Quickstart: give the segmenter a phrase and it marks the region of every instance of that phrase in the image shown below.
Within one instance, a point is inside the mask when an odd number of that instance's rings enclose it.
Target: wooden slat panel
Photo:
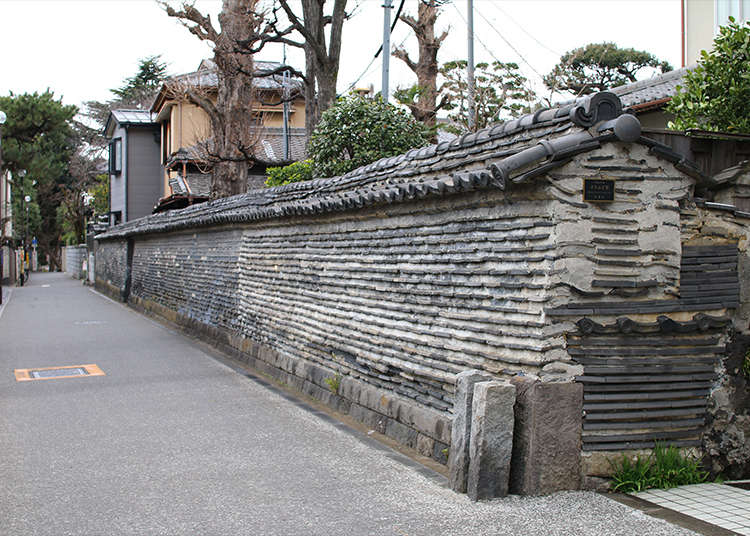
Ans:
[[[584,392],[602,392],[625,391],[629,392],[652,391],[677,391],[691,389],[708,389],[712,386],[710,381],[696,381],[692,382],[666,383],[638,384],[595,384],[593,383],[584,385]]]
[[[687,347],[677,348],[673,347],[667,348],[587,348],[584,350],[576,348],[568,348],[568,352],[572,357],[597,355],[600,356],[643,356],[696,355],[718,354],[723,352],[724,348],[720,346],[712,347]]]
[[[690,363],[698,365],[715,365],[718,361],[718,356],[707,357],[700,356],[696,357],[691,357],[688,361],[682,357],[663,358],[663,359],[648,357],[649,358],[628,357],[624,358],[610,357],[577,357],[575,360],[584,365],[605,365],[612,364],[613,366],[630,365],[662,365],[683,364]]]
[[[693,438],[701,434],[698,429],[693,428],[689,429],[672,431],[652,431],[643,433],[623,434],[607,434],[609,435],[593,434],[583,435],[584,441],[603,443],[629,442],[634,441],[659,440],[678,439]]]
[[[687,407],[704,407],[708,404],[706,399],[693,399],[671,400],[664,400],[641,402],[630,402],[626,401],[603,403],[584,403],[583,408],[587,413],[600,412],[612,410],[645,409],[661,409]]]
[[[645,427],[646,421],[670,417],[675,417],[695,415],[701,415],[706,413],[706,406],[701,407],[696,407],[677,409],[667,409],[634,411],[614,412],[600,413],[586,413],[586,420],[590,422],[608,421],[610,422],[619,421],[637,421]]]
[[[613,451],[620,450],[643,449],[654,448],[656,444],[656,441],[644,441],[640,442],[614,443],[590,443],[584,442],[582,449],[585,451]],[[697,440],[684,440],[668,441],[666,444],[677,447],[693,447],[700,446],[701,442]]]
[[[670,338],[663,336],[657,337],[647,337],[649,338],[626,336],[573,337],[569,337],[568,346],[583,347],[611,346],[624,347],[646,347],[650,346],[667,347],[674,346],[678,347],[691,346],[714,346],[718,344],[720,340],[718,337],[692,338],[681,336]]]
[[[584,392],[584,402],[595,401],[636,400],[674,399],[707,397],[710,392],[710,389],[700,389],[698,390],[675,391],[657,392],[645,392],[599,393]]]
[[[667,365],[663,364],[645,364],[639,365],[633,364],[611,365],[590,365],[585,368],[586,375],[604,374],[608,377],[612,375],[623,374],[658,374],[671,373],[675,374],[706,373],[712,373],[714,369],[713,365],[707,364],[686,364],[684,362]]]
[[[631,422],[592,422],[584,421],[583,430],[611,430],[634,429],[640,428],[645,429],[665,429],[686,428],[692,426],[703,426],[705,422],[705,418],[698,418],[696,419],[668,420],[650,422],[641,426],[635,425]]]
[[[585,383],[604,383],[611,384],[634,383],[669,382],[685,382],[705,380],[713,380],[717,377],[715,373],[692,373],[681,375],[672,374],[656,375],[648,375],[608,376],[593,376],[586,375],[576,377],[576,380]]]

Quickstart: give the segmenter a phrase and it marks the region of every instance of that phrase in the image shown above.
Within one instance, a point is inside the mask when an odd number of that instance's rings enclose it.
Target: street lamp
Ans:
[[[25,195],[24,199],[25,205],[25,217],[23,249],[23,269],[24,273],[22,282],[25,283],[28,279],[29,266],[28,237],[27,238],[29,223],[29,204],[32,199],[30,195]]]

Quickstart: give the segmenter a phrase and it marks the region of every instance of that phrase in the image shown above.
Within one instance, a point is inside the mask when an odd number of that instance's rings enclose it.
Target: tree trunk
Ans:
[[[408,15],[402,15],[400,19],[412,28],[418,41],[419,53],[418,60],[415,62],[410,59],[407,52],[402,48],[395,50],[393,55],[405,62],[410,69],[416,74],[419,91],[416,101],[408,106],[415,119],[430,127],[435,127],[437,111],[440,107],[437,103],[438,92],[437,87],[437,80],[438,68],[437,55],[442,42],[447,37],[447,31],[438,37],[435,36],[435,25],[439,12],[435,0],[419,2],[417,20]]]
[[[326,16],[324,12],[325,0],[301,0],[305,43],[307,89],[306,90],[306,130],[308,137],[311,135],[322,113],[334,104],[336,97],[336,89],[340,56],[342,31],[347,0],[335,0],[332,15]],[[325,26],[331,23],[329,44],[326,43]]]
[[[259,25],[259,18],[255,11],[257,0],[224,0],[222,11],[218,17],[222,30],[215,41],[214,58],[217,67],[218,91],[215,109],[210,112],[213,135],[213,150],[215,158],[212,177],[211,198],[215,199],[247,192],[248,169],[252,164],[253,146],[257,143],[258,129],[255,124],[253,106],[255,99],[253,83],[253,58],[251,54],[241,52],[237,44],[251,40]]]

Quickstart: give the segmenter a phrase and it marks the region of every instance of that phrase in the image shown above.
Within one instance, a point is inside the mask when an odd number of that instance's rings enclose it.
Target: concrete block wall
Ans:
[[[84,260],[88,260],[88,248],[84,245],[78,245],[74,246],[67,246],[63,248],[64,261],[64,269],[67,274],[74,278],[79,279],[83,279],[83,268]]]
[[[131,295],[143,300],[156,303],[192,321],[212,326],[231,333],[237,333],[239,313],[238,286],[240,268],[238,263],[243,231],[235,229],[219,229],[199,232],[175,233],[156,236],[147,236],[135,241],[133,249]]]
[[[716,329],[716,341],[726,340],[727,319],[737,300],[716,304],[682,301],[682,249],[698,174],[677,155],[640,137],[636,118],[621,114],[609,97],[592,100],[555,110],[547,110],[441,144],[380,161],[340,177],[250,193],[145,218],[113,228],[101,238],[96,261],[97,285],[113,293],[130,291],[130,302],[212,338],[261,371],[329,403],[438,459],[450,442],[456,375],[471,368],[504,380],[520,375],[547,384],[558,382],[576,390],[565,410],[580,421],[579,383],[602,381],[635,366],[645,376],[671,365],[654,361],[655,351],[679,356],[679,366],[714,364],[715,356],[695,357],[682,333]],[[636,439],[646,448],[656,435],[617,432],[624,427],[611,419],[630,419],[624,428],[641,423],[596,405],[596,418],[584,417],[583,431],[572,432],[565,450],[622,451]],[[583,179],[614,179],[615,201],[600,204],[583,200]],[[530,417],[514,424],[535,421],[533,405],[549,403],[536,389],[522,392],[516,405]],[[530,490],[555,488],[542,473],[523,473],[513,485]],[[695,225],[695,232],[718,248],[729,248],[731,236],[708,235],[712,225]],[[579,452],[566,468],[588,474]],[[341,388],[332,394],[325,381],[341,375]],[[608,354],[587,359],[587,347],[601,351],[605,340]],[[696,441],[700,423],[692,418],[689,441]],[[672,423],[657,422],[670,438]],[[532,447],[524,455],[544,456]],[[591,129],[602,112],[606,121]]]
[[[97,241],[95,249],[96,262],[95,260],[96,284],[97,288],[119,299],[120,295],[124,288],[127,268],[127,240],[110,240],[106,241]]]

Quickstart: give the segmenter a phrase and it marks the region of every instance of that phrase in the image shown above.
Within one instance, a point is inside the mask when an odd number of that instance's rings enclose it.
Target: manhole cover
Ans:
[[[95,364],[70,366],[54,367],[47,367],[27,369],[15,369],[14,373],[17,381],[27,381],[90,376],[102,376],[106,374]]]
[[[63,376],[88,375],[88,373],[85,369],[81,368],[57,368],[59,369],[41,370],[35,370],[30,372],[30,376],[35,379],[48,378]]]

